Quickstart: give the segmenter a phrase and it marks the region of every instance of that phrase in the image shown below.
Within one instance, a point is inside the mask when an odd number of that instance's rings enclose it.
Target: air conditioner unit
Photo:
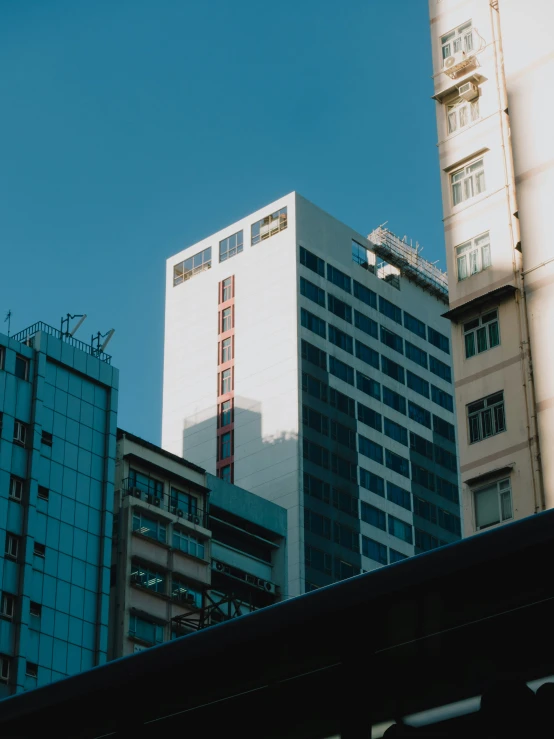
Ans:
[[[196,516],[193,516],[193,523],[196,525],[200,525],[200,517]]]
[[[454,71],[455,68],[466,60],[467,56],[464,51],[459,51],[448,57],[444,61],[443,67],[446,70]]]
[[[179,517],[183,517],[183,511],[181,509],[177,509],[176,512],[177,516]]]
[[[190,593],[186,593],[185,596],[185,601],[189,603],[195,603],[195,598],[194,594]]]
[[[140,498],[142,497],[142,493],[141,489],[136,487],[133,487],[129,489],[129,494],[134,496],[135,497]]]
[[[170,512],[175,515],[176,515],[177,511],[177,508],[175,506],[171,506],[170,508]]]
[[[469,81],[462,85],[458,88],[458,92],[460,97],[468,102],[473,100],[479,96],[479,89],[473,82]]]
[[[276,590],[275,586],[272,582],[266,581],[265,580],[264,587],[264,588],[268,593],[275,594]]]
[[[155,497],[154,500],[154,504],[156,507],[160,507],[161,505],[161,498],[157,497]]]

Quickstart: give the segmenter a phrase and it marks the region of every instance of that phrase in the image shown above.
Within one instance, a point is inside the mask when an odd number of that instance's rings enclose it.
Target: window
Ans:
[[[418,465],[412,462],[412,479],[413,483],[417,484],[432,492],[435,490],[435,478],[434,474],[425,468]]]
[[[415,531],[415,543],[416,553],[419,553],[432,550],[441,546],[445,543],[441,541],[436,537],[416,528]]]
[[[165,594],[166,592],[166,574],[144,566],[133,563],[131,567],[131,583],[150,590],[154,592]]]
[[[358,517],[358,499],[343,491],[333,488],[332,493],[332,505],[336,508],[352,516],[357,519]]]
[[[461,523],[459,517],[440,508],[438,510],[438,525],[442,528],[458,536],[461,536]]]
[[[498,314],[498,310],[493,310],[463,325],[466,359],[492,348],[500,345]]]
[[[193,276],[211,267],[211,246],[178,264],[174,266],[173,285],[176,286],[189,279]]]
[[[306,508],[304,510],[304,528],[309,531],[317,535],[331,540],[331,521],[328,517],[314,513],[310,509]]]
[[[303,439],[303,455],[304,459],[308,460],[325,469],[329,469],[329,454],[328,450],[306,439]]]
[[[172,544],[173,548],[191,556],[201,559],[205,559],[205,545],[204,541],[188,534],[174,527],[172,539]]]
[[[383,386],[383,403],[384,403],[398,412],[406,416],[406,399],[402,396],[394,391],[391,390],[385,386]]]
[[[449,411],[452,412],[454,411],[453,397],[449,394],[441,390],[435,386],[431,384],[431,397],[432,401]]]
[[[459,52],[465,52],[466,54],[472,51],[474,47],[473,40],[472,24],[470,20],[456,29],[441,37],[442,54],[443,62],[451,56]]]
[[[362,536],[362,551],[363,555],[381,564],[385,565],[388,563],[387,554],[387,547],[384,545],[365,536]]]
[[[385,461],[386,467],[408,478],[410,477],[410,464],[408,460],[401,456],[392,452],[388,448],[385,452]]]
[[[353,399],[333,388],[330,388],[329,401],[331,405],[352,418],[355,418],[355,403]]]
[[[400,424],[396,423],[385,417],[384,420],[384,431],[385,435],[389,437],[403,445],[408,446],[408,433],[406,429],[402,426]]]
[[[487,232],[457,247],[456,250],[458,280],[461,281],[469,277],[486,269],[491,266],[490,244],[489,233]]]
[[[232,307],[228,307],[221,312],[221,331],[224,332],[231,330],[233,327],[233,312]]]
[[[0,682],[8,683],[9,679],[11,659],[4,655],[0,655]]]
[[[357,482],[357,469],[356,465],[338,455],[333,453],[331,456],[331,470],[336,474],[351,482]]]
[[[313,568],[328,574],[332,573],[332,556],[314,547],[306,546],[305,549],[305,560],[306,566]]]
[[[387,499],[411,512],[412,509],[411,504],[411,493],[388,481],[387,482]]]
[[[317,274],[323,277],[325,276],[325,262],[317,256],[303,247],[300,247],[300,263]]]
[[[221,362],[224,363],[231,361],[233,357],[232,354],[232,338],[230,337],[223,340],[221,344]]]
[[[171,512],[180,515],[186,515],[189,521],[191,520],[198,524],[199,522],[194,520],[198,513],[198,499],[194,496],[181,490],[171,487],[171,498],[170,500]]]
[[[177,579],[173,579],[171,586],[171,595],[172,599],[185,602],[188,605],[199,609],[202,608],[203,602],[202,592],[192,589],[188,584]]]
[[[404,327],[421,338],[426,339],[426,325],[421,321],[410,314],[404,311]]]
[[[14,422],[14,431],[13,442],[21,446],[25,446],[27,438],[27,425],[20,421],[16,420]]]
[[[317,432],[327,436],[329,435],[329,419],[324,415],[306,405],[302,405],[302,416],[303,424]]]
[[[304,492],[313,497],[326,503],[330,503],[330,487],[328,482],[325,482],[313,476],[308,473],[304,472]]]
[[[232,422],[233,418],[233,400],[227,400],[221,404],[220,409],[219,419],[220,423],[220,428],[228,425]]]
[[[451,176],[451,184],[453,205],[455,206],[484,192],[485,188],[484,159],[480,159],[455,172]]]
[[[413,498],[413,510],[414,514],[424,519],[436,524],[437,522],[437,509],[435,505],[414,495]]]
[[[301,310],[301,325],[316,334],[325,339],[326,337],[326,322],[303,308]]]
[[[335,327],[329,324],[329,341],[338,347],[351,354],[353,354],[353,341],[352,337]]]
[[[352,324],[352,308],[348,304],[332,295],[328,293],[327,300],[327,304],[328,310],[340,318]]]
[[[415,452],[433,461],[434,457],[433,448],[433,443],[426,439],[413,432],[410,432],[410,449]]]
[[[467,101],[461,98],[447,106],[447,114],[448,134],[452,134],[458,130],[463,128],[479,119],[479,102],[478,98],[472,101]]]
[[[475,511],[476,526],[478,530],[509,520],[513,517],[510,482],[510,479],[504,479],[481,488],[474,491]]]
[[[16,377],[26,381],[29,379],[29,360],[21,355],[17,354],[16,356],[15,369],[15,373]]]
[[[388,517],[388,530],[390,534],[410,544],[414,543],[413,542],[412,526],[389,514]]]
[[[359,372],[356,372],[356,385],[359,390],[380,401],[381,399],[381,391],[380,384],[374,380]]]
[[[381,342],[383,343],[392,349],[402,354],[404,353],[403,348],[403,342],[402,338],[393,332],[381,326]]]
[[[353,288],[354,296],[372,308],[377,309],[377,298],[376,293],[355,280],[353,282]]]
[[[331,439],[354,451],[356,448],[356,433],[351,429],[331,419],[330,425],[331,431]]]
[[[41,558],[45,558],[46,548],[44,544],[41,544],[37,542],[34,542],[33,554]]]
[[[375,256],[372,252],[372,260],[371,264],[368,255],[371,252],[366,247],[353,240],[352,241],[352,260],[364,268],[373,273],[375,272]]]
[[[230,258],[243,251],[243,232],[242,230],[226,238],[219,242],[219,261],[222,262],[229,258]]]
[[[430,343],[444,352],[450,355],[449,339],[434,329],[428,326],[428,339],[429,343]]]
[[[358,420],[370,427],[382,433],[382,419],[381,415],[372,409],[358,402],[357,406],[358,410]]]
[[[454,426],[441,418],[437,416],[433,415],[433,431],[451,442],[455,443],[455,430]]]
[[[304,372],[302,374],[302,390],[312,396],[324,402],[327,402],[327,396],[328,386],[324,383]]]
[[[452,382],[451,373],[451,368],[447,365],[441,361],[430,355],[429,358],[429,367],[430,371],[438,376],[445,381],[450,383]]]
[[[131,468],[129,472],[129,488],[137,488],[145,493],[159,497],[163,497],[163,482],[150,477],[136,470]]]
[[[370,318],[355,310],[354,315],[354,323],[356,327],[365,333],[372,337],[376,339],[378,338],[378,326],[377,322]]]
[[[166,525],[156,520],[149,518],[135,508],[133,510],[133,518],[132,523],[133,531],[140,534],[148,537],[165,544],[167,535],[167,529]]]
[[[405,379],[404,368],[397,363],[389,359],[383,355],[381,355],[381,366],[382,372],[398,382],[404,385]]]
[[[354,370],[343,362],[331,356],[329,358],[329,373],[335,376],[351,385],[354,385]]]
[[[362,468],[360,468],[360,486],[382,497],[385,497],[385,484],[383,479],[377,475]]]
[[[334,541],[341,546],[355,552],[359,552],[359,536],[358,532],[343,524],[334,521]],[[346,576],[353,576],[350,573]]]
[[[23,496],[24,482],[22,479],[11,475],[10,482],[9,498],[17,502],[21,502]]]
[[[229,483],[233,483],[233,465],[231,464],[220,468],[218,472],[218,477],[224,481]]]
[[[409,418],[431,429],[431,413],[420,406],[416,404],[411,401],[408,401],[408,412]]]
[[[427,353],[411,343],[407,341],[405,343],[406,353],[406,357],[426,369],[428,368],[428,358]]]
[[[232,391],[232,369],[225,369],[221,374],[221,394],[226,394]]]
[[[383,465],[383,447],[380,445],[361,435],[358,436],[359,446],[359,453]]]
[[[396,562],[401,561],[408,558],[407,555],[401,553],[391,548],[389,548],[390,563],[392,564]]]
[[[227,432],[222,434],[219,438],[219,460],[223,460],[231,457],[232,453],[232,432]]]
[[[361,516],[362,520],[375,527],[385,531],[386,529],[386,516],[385,512],[361,500]]]
[[[327,369],[327,357],[326,353],[314,345],[302,339],[301,344],[301,355],[303,359],[325,370]]]
[[[2,593],[0,601],[0,617],[11,620],[14,616],[15,606],[15,597],[7,593]]]
[[[34,602],[30,602],[30,615],[31,617],[40,618],[42,614],[42,608],[41,604]]]
[[[302,277],[300,277],[300,290],[301,294],[310,300],[325,308],[325,291],[316,285]]]
[[[470,443],[474,443],[507,430],[506,429],[503,390],[501,392],[494,394],[470,404],[467,406],[469,429]]]
[[[226,302],[233,297],[233,278],[229,277],[222,281],[222,302]]]
[[[19,551],[19,537],[11,533],[7,532],[5,542],[5,556],[11,559],[17,560]]]
[[[327,279],[335,285],[340,288],[349,293],[351,293],[351,278],[347,275],[341,271],[327,263]]]
[[[251,244],[254,245],[263,240],[265,240],[287,228],[287,206],[251,225]]]
[[[435,445],[434,449],[435,453],[435,459],[436,463],[455,473],[457,472],[457,459],[456,455],[446,450],[439,446]]]
[[[379,311],[384,315],[401,325],[402,325],[402,310],[392,303],[381,296],[379,296]]]
[[[41,440],[42,444],[46,445],[51,447],[53,443],[53,434],[46,431],[42,431],[41,434]]]
[[[429,398],[430,396],[429,383],[417,375],[407,370],[407,383],[408,387],[424,397]]]
[[[36,678],[38,677],[38,665],[27,661],[26,664],[26,670],[25,675],[29,677]]]
[[[164,629],[162,625],[155,622],[145,620],[131,613],[129,620],[129,635],[149,644],[158,644],[164,642]]]

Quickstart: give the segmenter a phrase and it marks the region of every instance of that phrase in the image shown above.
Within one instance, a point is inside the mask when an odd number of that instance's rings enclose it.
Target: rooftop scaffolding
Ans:
[[[383,226],[378,227],[368,235],[368,240],[373,244],[374,253],[386,261],[401,270],[402,275],[413,281],[425,290],[431,293],[448,305],[448,280],[447,273],[420,256],[420,248],[418,244],[414,247],[406,242],[406,237],[402,240]]]

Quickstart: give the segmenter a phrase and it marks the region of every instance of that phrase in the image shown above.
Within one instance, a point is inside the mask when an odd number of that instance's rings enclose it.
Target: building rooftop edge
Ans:
[[[132,433],[118,427],[117,430],[117,440],[124,438],[124,437],[143,447],[161,455],[186,467],[202,474],[206,473],[205,469],[189,461],[184,458],[167,451],[160,447],[139,437]]]

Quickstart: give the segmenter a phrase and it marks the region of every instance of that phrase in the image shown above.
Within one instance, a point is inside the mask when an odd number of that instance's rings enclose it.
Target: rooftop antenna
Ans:
[[[9,309],[6,315],[4,322],[8,322],[8,338],[10,335],[11,325],[11,321],[12,313],[11,309]]]
[[[115,332],[115,329],[112,329],[102,335],[99,331],[96,335],[91,335],[91,353],[96,356],[98,356],[102,354]],[[100,340],[104,339],[104,341]]]
[[[85,314],[76,314],[72,315],[68,313],[65,318],[63,316],[61,320],[60,332],[63,337],[73,337],[74,335],[83,323],[88,316]],[[69,332],[69,325],[70,321],[76,318],[80,319],[74,328]]]

